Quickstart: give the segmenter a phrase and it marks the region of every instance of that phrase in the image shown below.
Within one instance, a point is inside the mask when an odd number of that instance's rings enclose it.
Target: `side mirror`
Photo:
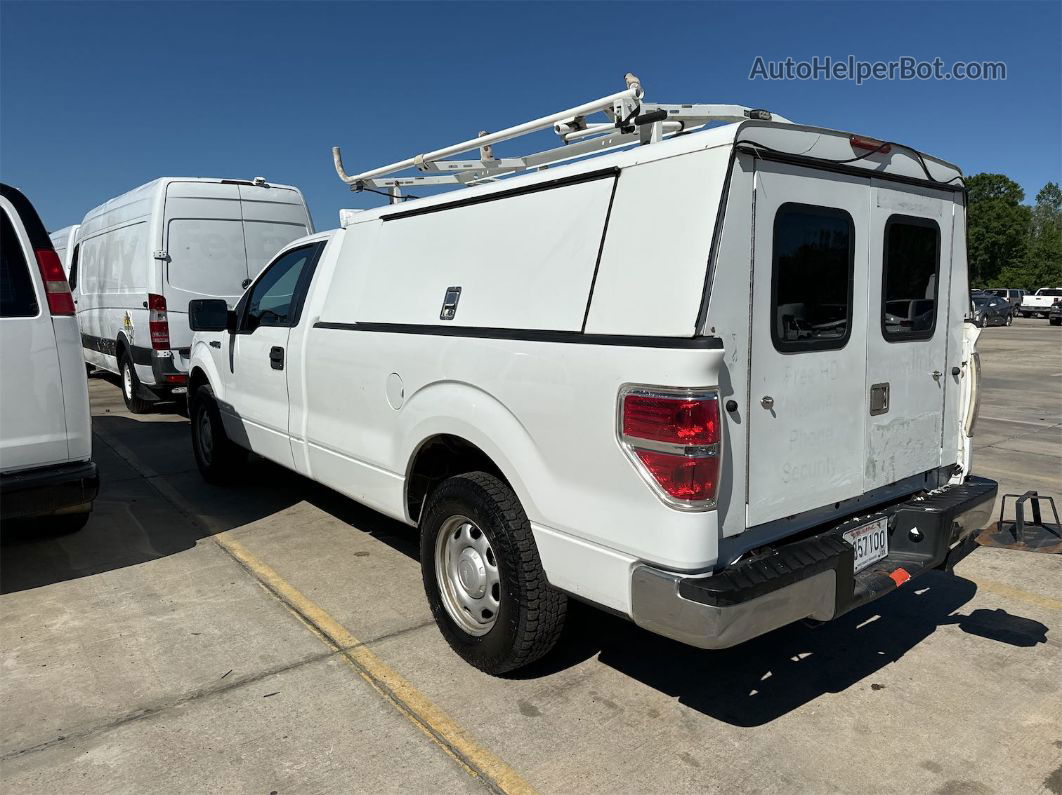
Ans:
[[[230,311],[225,300],[221,299],[197,299],[189,302],[188,308],[189,326],[194,331],[235,331],[235,313]]]

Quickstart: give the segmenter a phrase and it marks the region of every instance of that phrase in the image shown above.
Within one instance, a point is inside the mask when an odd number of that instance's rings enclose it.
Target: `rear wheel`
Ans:
[[[247,451],[237,445],[228,438],[211,388],[207,385],[200,385],[192,396],[189,408],[193,451],[198,469],[206,481],[216,484],[229,483],[239,475],[247,460]]]
[[[137,396],[140,384],[136,373],[134,364],[128,352],[123,351],[120,361],[120,374],[122,391],[125,404],[130,412],[136,414],[141,414],[149,412],[153,403]]]
[[[498,478],[482,471],[448,478],[431,493],[421,518],[421,565],[425,591],[434,618],[447,642],[463,659],[483,671],[497,675],[525,666],[552,650],[563,628],[567,603],[566,596],[547,583],[528,520],[514,492]]]

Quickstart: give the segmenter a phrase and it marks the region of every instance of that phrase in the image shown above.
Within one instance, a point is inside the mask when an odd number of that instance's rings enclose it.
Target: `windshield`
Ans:
[[[987,297],[977,296],[972,299],[973,303],[976,307],[981,308],[988,305],[991,300]]]

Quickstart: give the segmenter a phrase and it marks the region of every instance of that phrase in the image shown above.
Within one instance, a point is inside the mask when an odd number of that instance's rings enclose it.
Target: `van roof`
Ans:
[[[250,180],[213,177],[160,177],[112,198],[88,211],[85,215],[82,223],[119,208],[139,202],[153,199],[159,192],[164,191],[169,184],[176,182],[225,184],[237,184],[251,187],[255,184]],[[264,183],[262,187],[293,191],[302,196],[297,187],[284,184]]]
[[[767,159],[782,159],[836,171],[848,172],[957,191],[965,190],[959,166],[898,143],[881,141],[859,134],[791,123],[750,119],[674,136],[648,145],[633,145],[624,149],[489,182],[400,202],[402,212],[534,185],[610,168],[623,168],[701,150],[726,147]],[[396,205],[386,205],[354,214],[346,219],[347,226],[375,220],[397,210]]]

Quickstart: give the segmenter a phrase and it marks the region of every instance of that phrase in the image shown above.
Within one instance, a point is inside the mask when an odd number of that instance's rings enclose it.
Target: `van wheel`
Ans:
[[[525,666],[549,652],[562,632],[568,598],[548,584],[527,518],[513,490],[496,477],[481,471],[445,479],[431,494],[421,518],[421,562],[423,582],[431,611],[446,641],[466,662],[494,676]]]
[[[201,385],[196,390],[191,400],[189,409],[193,450],[197,466],[201,474],[208,482],[220,485],[232,482],[241,472],[247,461],[247,451],[237,445],[227,437],[212,390],[208,385]]]
[[[152,407],[152,403],[137,396],[137,392],[140,385],[132,360],[128,352],[123,352],[120,362],[120,377],[123,396],[126,407],[132,414],[141,414],[148,413]]]

